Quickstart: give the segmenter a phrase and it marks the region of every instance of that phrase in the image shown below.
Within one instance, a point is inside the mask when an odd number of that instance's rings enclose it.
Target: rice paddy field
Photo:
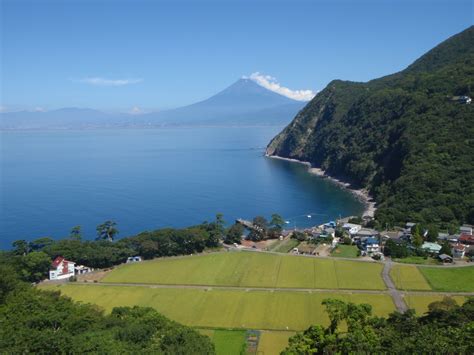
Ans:
[[[213,330],[211,335],[207,334],[211,339],[215,346],[216,352],[217,355],[240,354],[245,352],[246,344],[246,330]]]
[[[382,290],[386,288],[381,276],[383,265],[379,263],[361,262],[296,256],[254,252],[227,252],[204,255],[157,259],[140,263],[123,265],[109,273],[100,281],[110,283],[132,283],[182,285],[199,285],[253,287],[291,288],[341,289]]]
[[[398,289],[407,290],[428,290],[448,292],[474,292],[474,266],[466,267],[434,267],[407,265],[394,265],[390,275],[395,284]]]
[[[411,265],[394,265],[390,272],[390,276],[393,281],[398,289],[405,290],[432,290],[429,284],[417,266]]]
[[[430,285],[433,290],[440,291],[474,292],[474,266],[469,267],[451,268],[441,268],[419,267],[419,269]]]
[[[77,301],[96,304],[108,311],[117,306],[148,306],[153,307],[166,316],[181,323],[198,328],[229,328],[294,331],[305,330],[309,325],[316,324],[328,325],[328,318],[321,303],[324,298],[335,298],[342,299],[356,303],[368,303],[372,305],[374,314],[381,316],[386,316],[395,309],[391,297],[385,294],[365,294],[361,293],[347,294],[324,292],[269,291],[265,290],[256,291],[211,289],[157,288],[138,286],[86,285],[69,283],[67,284],[45,286],[59,291]]]
[[[292,332],[287,332],[283,331],[275,332],[263,331],[265,332],[261,332],[260,337],[257,354],[266,355],[280,354],[280,352],[286,348],[288,344],[288,339],[296,333]]]
[[[100,283],[84,283],[42,284],[41,288],[58,290],[77,301],[95,304],[109,312],[116,306],[150,306],[171,319],[198,329],[213,340],[218,354],[240,354],[248,343],[248,333],[258,329],[257,354],[278,354],[286,347],[290,336],[314,324],[328,325],[329,320],[321,302],[326,298],[336,298],[356,303],[368,303],[372,305],[374,315],[386,316],[395,310],[391,295],[383,292],[386,288],[381,276],[383,264],[377,263],[253,252],[226,252],[212,254],[159,259],[120,266],[105,274]],[[397,289],[408,290],[474,291],[474,268],[434,268],[411,265],[395,264],[390,272]],[[419,314],[425,313],[431,302],[442,300],[443,296],[434,294],[404,294],[405,303]],[[454,296],[459,305],[464,302],[464,296]]]
[[[404,295],[404,299],[408,306],[408,307],[416,310],[417,315],[422,315],[428,311],[428,305],[433,302],[440,301],[445,297],[441,295],[415,295]],[[451,299],[452,297],[460,306],[465,302],[466,298],[462,296],[450,296]]]

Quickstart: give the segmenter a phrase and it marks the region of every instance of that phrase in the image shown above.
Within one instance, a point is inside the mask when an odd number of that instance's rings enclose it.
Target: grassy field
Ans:
[[[390,275],[395,284],[398,289],[405,290],[431,290],[431,288],[427,281],[423,275],[419,270],[417,266],[407,265],[394,265],[390,271]]]
[[[270,249],[271,251],[276,252],[282,253],[286,253],[290,252],[293,248],[297,247],[300,243],[298,240],[289,238],[287,239],[282,241],[278,241],[275,246]]]
[[[398,289],[407,290],[428,290],[452,292],[474,292],[474,266],[468,267],[447,267],[443,268],[437,267],[427,267],[408,265],[394,265],[391,271],[391,277]]]
[[[433,302],[442,300],[444,296],[436,295],[405,295],[405,301],[410,309],[411,308],[416,310],[417,315],[423,315],[428,309],[428,305]],[[451,297],[460,305],[464,303],[466,297],[458,296]]]
[[[261,333],[257,353],[263,355],[275,355],[280,354],[281,351],[287,347],[288,343],[288,339],[296,333],[292,332],[287,332],[265,331]]]
[[[324,298],[335,298],[342,299],[356,303],[369,303],[373,306],[374,314],[384,317],[395,309],[390,295],[374,294],[339,294],[316,292],[265,291],[215,290],[182,289],[176,288],[167,289],[148,287],[66,284],[47,287],[54,289],[59,289],[64,294],[78,301],[96,304],[109,311],[116,306],[150,306],[172,319],[189,326],[211,328],[230,328],[253,329],[282,330],[303,330],[312,324],[328,325],[328,318],[321,303]]]
[[[419,269],[433,289],[437,291],[447,291],[470,292],[474,292],[474,265],[469,267],[451,268],[441,268],[419,267]]]
[[[217,355],[229,355],[233,354],[237,355],[241,354],[245,354],[245,350],[246,330],[237,331],[239,330],[215,330],[213,335],[212,340],[215,346]]]
[[[331,256],[335,257],[339,257],[354,258],[358,257],[358,249],[356,246],[350,245],[343,245],[339,244],[331,253]]]
[[[341,260],[315,258],[252,252],[228,252],[176,258],[157,259],[140,263],[124,265],[107,274],[102,281],[112,283],[129,283],[203,285],[254,287],[299,288],[315,288],[384,290],[385,285],[381,277],[382,264]]]
[[[207,329],[199,328],[198,331],[202,334],[208,336],[215,345],[216,353],[218,355],[239,355],[245,353],[244,348],[245,350],[246,330],[231,330],[211,329]]]

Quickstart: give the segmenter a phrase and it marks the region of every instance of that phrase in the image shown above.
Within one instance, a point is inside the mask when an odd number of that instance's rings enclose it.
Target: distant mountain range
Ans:
[[[348,180],[355,185],[369,189],[378,204],[376,215],[381,227],[409,221],[440,225],[447,230],[455,228],[461,223],[474,223],[474,105],[469,103],[474,91],[474,25],[464,31],[448,39],[421,57],[403,71],[364,83],[334,80],[308,103],[285,129],[271,141],[267,148],[267,154],[306,161],[326,171],[329,175]]]
[[[240,79],[232,85],[215,95],[203,101],[190,105],[170,110],[143,114],[113,114],[91,109],[67,108],[44,112],[34,112],[28,111],[8,112],[0,114],[0,129],[50,129],[130,127],[179,126],[214,125],[287,125],[291,119],[306,103],[288,98],[265,88],[259,85],[250,79]]]

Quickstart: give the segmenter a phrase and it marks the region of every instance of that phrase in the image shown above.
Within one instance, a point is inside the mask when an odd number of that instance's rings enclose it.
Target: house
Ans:
[[[379,232],[373,229],[363,228],[362,227],[355,235],[356,237],[363,238],[374,238],[379,236]]]
[[[351,236],[356,234],[357,232],[361,230],[362,226],[358,224],[349,223],[345,223],[342,228],[350,234]]]
[[[380,252],[380,246],[379,242],[377,238],[369,237],[362,240],[361,244],[363,251],[365,251],[368,255],[372,255]]]
[[[472,100],[469,96],[461,96],[458,100],[458,102],[465,104],[469,104],[473,101]]]
[[[441,254],[437,257],[444,263],[449,263],[453,262],[453,258],[450,256],[446,254]]]
[[[442,247],[439,244],[430,242],[426,242],[422,244],[421,248],[424,250],[429,252],[430,253],[439,253]]]
[[[385,232],[381,232],[382,239],[386,241],[386,240],[399,241],[400,241],[403,235],[403,232],[399,231],[383,231]]]
[[[324,229],[329,228],[336,228],[337,225],[335,221],[329,221],[329,222],[324,224],[323,227]]]
[[[82,265],[78,265],[74,267],[75,273],[75,275],[80,275],[92,272],[95,269]]]
[[[334,238],[335,236],[335,229],[333,228],[327,228],[320,236],[321,238],[324,234],[325,239],[326,237],[330,237]]]
[[[405,228],[411,230],[411,228],[412,228],[417,224],[413,222],[407,222],[405,226]]]
[[[471,234],[472,236],[473,232],[473,227],[470,225],[462,225],[460,228],[460,232],[461,234],[465,233],[466,234]]]
[[[133,257],[128,257],[126,263],[128,263],[141,262],[142,260],[141,256],[131,256]]]
[[[49,279],[54,280],[67,279],[75,275],[75,263],[67,260],[61,256],[57,256],[52,263],[51,268],[49,272]]]
[[[463,258],[465,254],[466,250],[466,246],[462,244],[458,243],[452,246],[452,254],[454,258]]]
[[[438,235],[437,240],[443,242],[449,240],[450,236],[448,233],[444,233],[440,232]]]
[[[474,235],[465,233],[462,233],[458,239],[459,243],[461,243],[467,245],[474,245]]]

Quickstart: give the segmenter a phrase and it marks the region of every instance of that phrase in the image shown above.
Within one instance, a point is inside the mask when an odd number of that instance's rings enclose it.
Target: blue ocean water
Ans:
[[[95,225],[109,219],[117,222],[121,237],[166,226],[186,226],[213,219],[217,212],[223,213],[226,221],[231,223],[237,218],[251,218],[257,215],[269,216],[276,211],[291,222],[290,226],[303,227],[338,217],[360,213],[364,206],[348,192],[328,181],[309,174],[303,165],[263,157],[264,148],[271,138],[280,131],[282,127],[215,127],[211,128],[185,128],[61,131],[0,131],[0,248],[9,248],[13,240],[22,239],[30,240],[44,236],[60,238],[68,235],[71,227],[81,224],[85,238],[95,238]]]

